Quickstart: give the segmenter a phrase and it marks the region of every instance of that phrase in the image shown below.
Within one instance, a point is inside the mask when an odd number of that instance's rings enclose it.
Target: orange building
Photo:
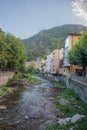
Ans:
[[[73,65],[70,65],[69,61],[68,60],[68,51],[77,43],[81,36],[81,34],[72,34],[72,33],[68,35],[65,40],[64,54],[64,75],[68,76],[68,77],[72,74],[73,74],[77,73],[79,76],[82,75],[82,67],[77,66]]]

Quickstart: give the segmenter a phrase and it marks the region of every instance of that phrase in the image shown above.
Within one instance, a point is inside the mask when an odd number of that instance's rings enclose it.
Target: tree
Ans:
[[[0,28],[0,68],[1,70],[5,68],[7,64],[8,60],[7,62],[7,56],[6,51],[7,45],[4,39],[5,39],[5,34]]]
[[[31,73],[31,74],[35,73],[36,69],[35,64],[33,63],[27,68],[27,72]]]
[[[0,28],[0,68],[1,70],[8,69],[15,71],[19,71],[23,69],[24,67],[24,66],[26,59],[26,52],[23,45],[22,40],[21,42],[20,38],[16,38],[15,36],[10,34],[11,33],[7,33],[3,32]]]
[[[24,48],[23,45],[22,40],[21,42],[20,38],[16,38],[15,36],[8,33],[7,34],[5,40],[8,45],[7,51],[8,55],[8,62],[7,67],[11,68],[11,66],[13,70],[18,71],[16,70],[21,70],[21,69],[24,64],[26,60],[26,53]]]
[[[83,68],[83,72],[84,78],[86,73],[87,59],[87,31],[85,31],[82,35],[78,42],[73,46],[75,47],[71,48],[71,49],[68,53],[68,57],[70,64],[82,66]]]

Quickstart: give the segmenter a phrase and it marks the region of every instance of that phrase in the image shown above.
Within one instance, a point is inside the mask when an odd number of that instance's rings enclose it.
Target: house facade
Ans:
[[[68,76],[68,77],[73,74],[75,74],[78,70],[79,74],[83,72],[80,71],[82,71],[82,67],[77,66],[73,65],[70,65],[69,61],[68,60],[68,53],[71,48],[77,43],[81,36],[81,34],[70,34],[66,37],[65,41],[64,54],[64,75]]]
[[[46,61],[46,65],[45,72],[50,73],[51,67],[51,63],[52,55],[50,54],[48,55],[47,56]]]
[[[26,68],[28,68],[32,65],[34,65],[35,68],[41,70],[44,68],[44,65],[46,61],[43,59],[37,59],[37,61],[27,62],[26,63]]]
[[[58,59],[59,53],[58,49],[56,49],[52,52],[51,53],[51,63],[50,67],[51,65],[50,73],[53,74],[57,74],[58,68]]]
[[[59,49],[55,49],[55,50],[51,52],[52,53],[47,56],[46,65],[46,72],[52,74],[62,74],[63,72],[63,50],[64,52],[63,48]]]

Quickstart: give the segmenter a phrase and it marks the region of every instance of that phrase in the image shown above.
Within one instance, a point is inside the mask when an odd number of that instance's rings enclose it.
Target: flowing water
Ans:
[[[54,94],[55,96],[56,92],[53,92],[53,84],[46,80],[42,80],[41,84],[32,86],[17,92],[9,97],[6,101],[1,104],[6,106],[6,109],[4,109],[0,110],[0,130],[45,130],[45,127],[49,124],[55,123],[56,121],[56,111],[57,111],[55,106],[53,102]]]

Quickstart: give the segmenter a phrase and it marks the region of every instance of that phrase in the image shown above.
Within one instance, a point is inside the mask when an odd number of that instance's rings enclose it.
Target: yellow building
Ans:
[[[73,65],[70,65],[69,61],[68,60],[68,51],[77,43],[81,36],[81,34],[70,34],[66,37],[65,41],[64,54],[64,75],[68,76],[68,77],[72,74],[76,74],[80,76],[81,74],[82,76],[82,67],[77,66]]]

